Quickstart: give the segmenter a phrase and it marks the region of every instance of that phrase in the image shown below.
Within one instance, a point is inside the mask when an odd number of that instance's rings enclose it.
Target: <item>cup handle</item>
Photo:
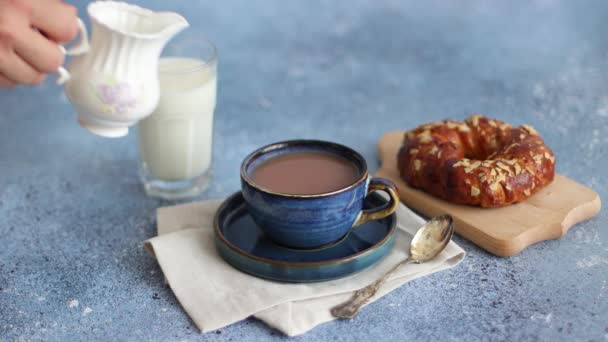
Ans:
[[[375,191],[385,191],[389,196],[389,201],[381,206],[375,208],[362,210],[359,216],[353,225],[354,228],[368,221],[377,220],[387,217],[395,212],[399,204],[400,199],[399,198],[398,190],[394,183],[388,179],[376,177],[378,178],[372,178],[368,186],[368,194],[369,194]]]
[[[80,18],[77,18],[77,21],[79,29],[79,35],[80,39],[74,46],[67,50],[62,46],[58,46],[64,54],[69,56],[78,55],[88,52],[89,48],[88,32],[84,23]],[[56,70],[59,76],[56,82],[59,86],[63,84],[70,79],[70,74],[62,65]]]

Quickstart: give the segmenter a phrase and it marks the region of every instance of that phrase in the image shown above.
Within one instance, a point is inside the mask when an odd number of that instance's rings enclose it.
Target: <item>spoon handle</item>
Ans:
[[[366,303],[376,294],[378,290],[395,271],[405,264],[415,263],[415,261],[409,258],[400,262],[387,272],[380,278],[367,286],[356,291],[351,298],[343,303],[336,306],[331,309],[331,313],[334,317],[346,319],[354,317],[362,306]]]

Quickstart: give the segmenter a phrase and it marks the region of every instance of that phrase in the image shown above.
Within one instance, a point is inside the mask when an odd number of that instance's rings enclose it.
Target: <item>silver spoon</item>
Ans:
[[[417,231],[412,240],[410,246],[410,252],[408,258],[400,262],[390,270],[381,278],[369,285],[356,291],[352,297],[347,301],[332,308],[331,313],[334,317],[341,318],[350,318],[354,317],[362,306],[369,301],[392,274],[403,265],[412,263],[419,264],[433,259],[445,248],[451,239],[454,232],[453,218],[449,215],[443,215],[435,217],[428,221]]]

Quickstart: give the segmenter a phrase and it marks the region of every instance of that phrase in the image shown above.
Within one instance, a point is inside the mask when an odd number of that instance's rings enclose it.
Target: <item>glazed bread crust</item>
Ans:
[[[426,124],[404,134],[404,140],[397,157],[401,177],[411,186],[453,203],[487,207],[500,207],[525,200],[553,180],[555,171],[555,156],[534,128],[527,125],[513,127],[507,123],[480,115],[474,115],[462,122],[448,120]]]

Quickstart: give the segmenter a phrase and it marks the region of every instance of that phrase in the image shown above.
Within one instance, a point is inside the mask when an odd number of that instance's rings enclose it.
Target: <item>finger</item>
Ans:
[[[59,1],[53,0],[26,0],[31,9],[31,22],[33,26],[42,31],[51,39],[59,43],[65,43],[70,41],[76,37],[78,31],[77,18],[77,8]]]
[[[19,2],[19,6],[16,6],[16,2],[2,2],[0,9],[0,75],[9,80],[8,84],[13,83],[35,83],[42,79],[41,75],[26,62],[17,55],[14,49],[16,43],[19,38],[23,36],[26,31],[30,30],[27,20],[27,16],[23,14],[28,12],[26,7],[23,3]]]
[[[13,51],[6,51],[3,55],[0,61],[0,73],[15,83],[38,84],[44,79],[44,75],[31,66],[20,57]]]
[[[17,84],[3,75],[0,75],[0,87],[5,88],[11,88],[15,86]]]
[[[16,53],[38,71],[44,73],[49,73],[57,70],[58,67],[63,64],[64,59],[64,55],[56,43],[45,38],[42,34],[35,30],[29,29],[19,33],[19,35],[15,42],[14,49]]]

